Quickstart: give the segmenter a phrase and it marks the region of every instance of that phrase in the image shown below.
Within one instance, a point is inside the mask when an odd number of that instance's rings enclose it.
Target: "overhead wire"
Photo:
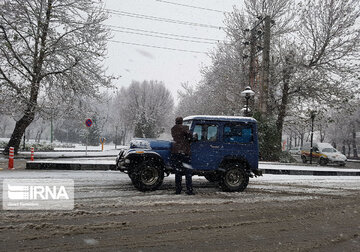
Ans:
[[[168,50],[177,51],[185,52],[196,53],[207,54],[207,52],[191,50],[182,49],[166,47],[157,46],[145,44],[136,43],[123,41],[113,40],[109,40],[109,42],[125,44],[132,45],[147,47],[160,49],[164,49]]]
[[[209,38],[198,37],[192,36],[181,35],[177,34],[169,33],[165,33],[154,31],[139,29],[132,28],[119,26],[111,25],[105,25],[112,28],[123,29],[127,30],[143,32],[147,33],[158,34],[168,36],[178,37],[185,38],[193,39],[202,40],[214,41],[219,42],[219,39]]]
[[[216,12],[221,13],[226,13],[226,12],[219,10],[207,8],[201,7],[191,5],[183,4],[174,2],[159,0],[155,0],[158,2],[162,2],[162,3],[175,5],[191,8],[203,10]]]
[[[140,35],[145,36],[156,37],[160,38],[177,40],[181,41],[198,43],[215,44],[215,42],[220,40],[208,38],[204,38],[174,34],[170,33],[164,33],[152,31],[131,28],[111,25],[107,25],[108,27],[117,28],[115,29],[111,29],[112,31]],[[106,8],[105,10],[112,14],[131,17],[133,18],[146,19],[155,21],[172,23],[176,24],[192,26],[207,28],[219,29],[220,30],[226,28],[224,27],[205,24],[185,21],[158,17],[154,16],[146,15],[135,13],[122,11],[111,9]],[[152,48],[163,49],[167,50],[184,52],[195,53],[207,54],[207,52],[167,47],[145,44],[130,42],[115,40],[109,40],[109,42],[125,44],[130,45],[140,46]],[[202,40],[215,41],[212,42],[201,41]],[[118,29],[124,29],[129,31],[116,30]],[[151,34],[145,34],[147,33],[153,33]],[[158,34],[160,35],[153,35]],[[159,36],[164,35],[166,36]]]
[[[191,22],[180,20],[171,19],[158,17],[129,12],[121,11],[110,9],[104,9],[109,12],[116,15],[125,16],[136,18],[145,19],[162,22],[166,22],[171,23],[183,25],[194,26],[206,28],[218,29],[220,30],[226,28],[224,27],[206,24]]]
[[[216,44],[213,42],[209,42],[203,41],[193,40],[178,38],[167,37],[165,36],[155,35],[143,33],[128,31],[124,31],[113,29],[111,29],[112,31],[125,33],[138,35],[145,36],[160,38],[174,40],[188,42],[197,43],[212,44]]]

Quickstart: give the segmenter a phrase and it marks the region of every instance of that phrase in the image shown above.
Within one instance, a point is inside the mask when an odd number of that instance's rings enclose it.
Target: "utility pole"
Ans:
[[[268,104],[269,82],[270,58],[271,24],[275,22],[268,15],[263,18],[258,16],[259,22],[255,23],[253,29],[247,29],[244,31],[250,31],[250,42],[245,42],[244,45],[250,44],[250,51],[249,74],[249,86],[253,89],[259,91],[259,108],[261,112],[266,113],[268,112]],[[262,70],[259,80],[260,85],[254,86],[257,79],[257,74],[256,63],[257,53],[262,51]],[[260,29],[259,28],[261,24],[263,24]],[[260,43],[258,42],[260,39]]]
[[[268,109],[268,99],[269,77],[270,55],[270,41],[271,37],[270,36],[271,20],[270,16],[266,16],[264,19],[264,29],[263,48],[263,52],[262,73],[262,86],[261,84],[262,93],[261,91],[262,97],[260,107],[260,108],[263,113],[267,113]]]
[[[251,28],[250,47],[250,54],[249,73],[249,85],[253,90],[254,88],[254,84],[256,76],[255,62],[256,54],[256,39],[257,41],[256,35],[257,33],[255,27],[256,29],[256,25],[252,30]]]

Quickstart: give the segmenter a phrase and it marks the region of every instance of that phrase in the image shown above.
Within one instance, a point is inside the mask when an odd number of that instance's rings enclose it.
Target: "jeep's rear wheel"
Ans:
[[[249,176],[243,168],[238,164],[231,164],[227,166],[225,171],[220,181],[220,185],[223,191],[233,192],[236,191],[241,191],[245,190],[248,184],[249,180]]]
[[[134,172],[133,172],[131,177],[133,177],[132,180],[133,184],[138,190],[143,191],[149,191],[158,189],[162,184],[163,182],[164,176],[164,172],[162,166],[159,164],[149,160],[145,160],[145,161],[141,163],[138,167],[136,167]]]

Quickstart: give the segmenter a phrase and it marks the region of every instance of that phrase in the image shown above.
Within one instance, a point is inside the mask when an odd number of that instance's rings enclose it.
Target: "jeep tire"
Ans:
[[[142,191],[150,191],[158,189],[162,184],[163,182],[164,176],[164,172],[163,168],[160,164],[155,162],[151,160],[145,160],[136,167],[134,167],[134,171],[132,173],[130,177],[134,186],[139,190]]]
[[[249,180],[249,176],[242,166],[236,163],[232,163],[225,166],[225,172],[223,173],[219,182],[222,189],[224,191],[230,192],[241,191],[245,190],[248,184]]]

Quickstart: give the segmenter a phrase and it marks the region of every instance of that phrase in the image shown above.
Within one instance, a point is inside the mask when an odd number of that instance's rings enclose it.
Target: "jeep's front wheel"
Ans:
[[[132,180],[133,184],[138,190],[143,191],[150,191],[158,189],[162,184],[163,183],[164,175],[164,171],[161,165],[150,160],[146,160],[137,166],[132,174],[133,179]]]
[[[246,172],[240,165],[236,164],[231,164],[227,166],[225,171],[220,181],[220,185],[223,191],[232,192],[237,191],[241,191],[245,190],[248,184],[249,180],[249,176]]]

